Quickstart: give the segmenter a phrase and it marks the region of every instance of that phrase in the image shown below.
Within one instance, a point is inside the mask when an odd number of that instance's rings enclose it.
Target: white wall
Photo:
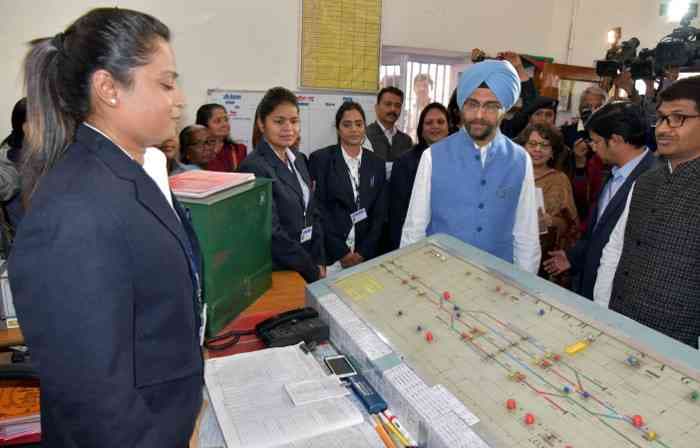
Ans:
[[[576,16],[574,44],[571,63],[578,65],[591,65],[593,60],[602,59],[608,46],[607,41],[607,31],[619,25],[622,29],[622,39],[626,40],[632,37],[637,37],[641,41],[640,48],[654,48],[661,38],[670,32],[680,24],[667,22],[665,18],[659,17],[659,8],[660,0],[579,0],[580,2]],[[574,0],[564,0],[559,7],[563,8],[565,3],[571,4]]]
[[[0,140],[10,128],[11,107],[23,95],[20,73],[21,61],[27,48],[26,42],[34,38],[53,35],[64,29],[79,16],[93,7],[117,5],[124,8],[131,8],[152,14],[168,25],[172,33],[181,85],[187,98],[186,119],[193,121],[197,107],[205,102],[207,88],[232,88],[260,90],[279,85],[294,89],[297,85],[299,20],[298,16],[299,4],[297,0],[208,0],[196,3],[161,0],[140,1],[132,0],[90,2],[71,0],[40,0],[36,1],[0,0],[0,11],[10,12],[2,28],[0,39],[0,60],[4,61],[0,75]]]
[[[382,24],[383,44],[390,45],[439,49],[468,52],[475,47],[483,48],[489,52],[511,49],[518,52],[531,52],[540,55],[548,52],[551,39],[550,33],[551,13],[555,4],[565,0],[441,0],[437,1],[415,0],[383,0],[383,17]]]
[[[73,20],[92,7],[103,5],[138,9],[155,15],[171,28],[183,88],[188,100],[186,118],[193,121],[195,109],[205,100],[207,88],[265,89],[277,85],[294,88],[298,83],[299,0],[209,0],[196,3],[159,0],[84,1],[74,0],[0,0],[0,9],[4,16],[0,40],[0,59],[3,63],[0,73],[0,136],[4,136],[10,125],[11,108],[22,93],[19,71],[27,42],[33,38],[52,35],[62,30]],[[593,60],[604,56],[607,30],[615,26],[623,26],[623,38],[639,36],[643,47],[651,47],[675,26],[657,18],[660,0],[487,0],[383,0],[383,44],[468,52],[474,46],[493,52],[507,49],[553,57],[559,62],[565,62],[573,9],[577,5],[574,45],[570,54],[570,64],[593,65]]]

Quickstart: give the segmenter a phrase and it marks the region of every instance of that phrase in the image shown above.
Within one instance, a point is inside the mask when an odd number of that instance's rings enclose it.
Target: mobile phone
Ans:
[[[337,355],[335,356],[329,356],[324,358],[325,363],[331,372],[339,378],[345,378],[357,375],[357,371],[355,369],[344,355]]]

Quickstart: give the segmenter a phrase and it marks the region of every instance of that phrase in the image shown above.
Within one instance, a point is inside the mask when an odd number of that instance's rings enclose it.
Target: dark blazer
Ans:
[[[399,130],[392,139],[393,143],[390,143],[388,139],[377,122],[374,122],[368,126],[366,131],[367,137],[370,141],[375,154],[384,161],[393,162],[410,149],[413,145],[411,137]]]
[[[199,245],[185,214],[175,200],[179,220],[152,178],[108,139],[82,124],[62,159],[42,179],[20,227],[9,262],[9,272],[18,317],[40,375],[42,445],[54,447],[120,447],[187,446],[201,403],[203,365],[198,336],[200,321],[196,278],[201,270]]]
[[[639,176],[656,164],[656,158],[653,152],[649,151],[618,190],[613,197],[598,221],[599,200],[596,199],[595,204],[589,215],[589,220],[584,234],[574,247],[567,251],[567,257],[572,267],[572,273],[578,274],[578,281],[574,288],[577,293],[593,301],[593,292],[603,250],[607,244],[611,234],[625,207],[628,195],[633,184]],[[605,190],[604,186],[599,194]]]
[[[346,238],[352,227],[351,214],[357,210],[353,192],[353,188],[348,172],[348,168],[339,145],[333,145],[314,152],[310,157],[310,171],[315,183],[315,193],[318,198],[323,220],[326,256],[329,265],[334,263],[348,253],[350,249],[346,244]],[[355,250],[366,260],[377,256],[383,225],[386,219],[388,203],[385,162],[370,151],[363,150],[359,173],[359,194],[360,206],[366,210],[368,218],[355,225]]]
[[[407,153],[400,157],[393,165],[390,183],[389,228],[390,250],[398,249],[400,245],[402,230],[410,203],[410,200],[415,179],[421,156],[427,147],[419,144]]]
[[[305,155],[295,151],[296,158],[294,166],[309,187],[310,193],[308,208],[305,214],[302,189],[295,174],[279,159],[267,142],[263,139],[252,153],[241,164],[239,171],[253,173],[258,177],[273,179],[272,190],[272,243],[271,247],[273,264],[276,269],[286,269],[293,270],[301,274],[307,282],[313,282],[319,279],[320,273],[318,266],[326,264],[323,246],[323,232],[321,217],[313,190]],[[313,226],[312,239],[301,244],[301,235],[303,228]]]

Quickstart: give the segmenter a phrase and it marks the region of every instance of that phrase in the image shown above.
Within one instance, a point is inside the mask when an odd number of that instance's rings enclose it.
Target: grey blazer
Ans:
[[[374,122],[367,127],[367,137],[370,141],[375,154],[382,159],[388,162],[393,162],[413,147],[413,143],[410,136],[400,131],[397,132],[390,144],[390,142],[377,122]]]

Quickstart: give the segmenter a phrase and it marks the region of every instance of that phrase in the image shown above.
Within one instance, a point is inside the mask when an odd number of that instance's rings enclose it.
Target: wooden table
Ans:
[[[272,285],[270,289],[241,313],[241,316],[249,316],[262,313],[279,313],[304,306],[305,298],[304,287],[305,289],[305,281],[298,273],[290,271],[272,272]],[[11,329],[9,330],[0,330],[0,351],[10,346],[23,344],[24,340],[20,329]]]
[[[273,312],[278,313],[305,306],[305,281],[297,272],[289,271],[272,272],[272,285],[270,289],[241,313],[242,316],[255,313],[268,312]]]
[[[21,332],[19,328],[13,328],[15,329],[4,330],[0,330],[0,351],[10,346],[23,344],[24,340]]]
[[[305,281],[298,273],[289,271],[282,271],[272,273],[272,287],[219,332],[219,335],[232,331],[248,331],[254,329],[258,323],[270,317],[289,310],[303,307],[305,302]],[[205,357],[209,358],[227,356],[238,353],[253,351],[265,348],[264,343],[253,334],[241,336],[239,340],[234,346],[217,350],[205,350]],[[216,345],[221,344],[217,341]]]

